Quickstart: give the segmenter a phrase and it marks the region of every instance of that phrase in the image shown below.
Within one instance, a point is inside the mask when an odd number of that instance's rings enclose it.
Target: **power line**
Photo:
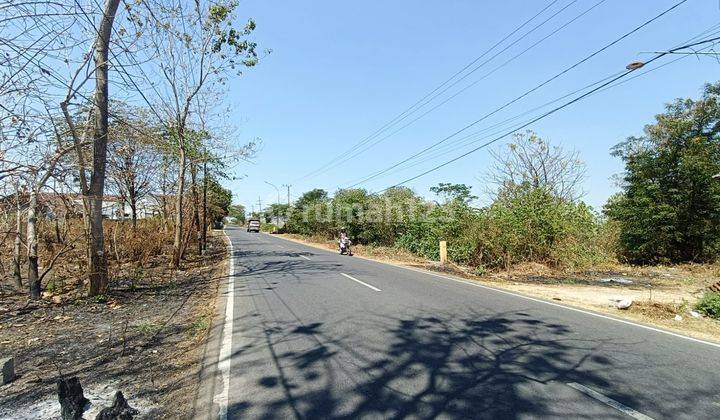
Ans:
[[[298,180],[300,180],[308,178],[320,173],[352,152],[402,120],[428,103],[421,104],[428,98],[476,63],[535,19],[560,0],[553,0],[541,10],[518,26],[508,34],[466,65],[409,107],[369,135],[358,142],[346,151],[337,156],[320,168],[305,175]],[[575,2],[573,1],[529,31],[524,34],[507,47],[500,52],[502,52],[524,38]],[[497,54],[485,61],[463,77],[463,79],[497,56]]]
[[[601,0],[599,1],[547,35],[493,69],[478,79],[462,88],[441,102],[437,104],[419,116],[387,135],[377,140],[343,160],[343,162],[353,158],[366,151],[388,138],[391,137],[435,110],[477,84],[482,81],[524,54],[571,24],[607,0]],[[458,80],[438,94],[434,96],[431,100],[436,98],[440,95],[456,85],[462,80]],[[330,169],[337,166],[337,164],[331,167]],[[431,102],[429,100],[426,104]]]
[[[459,141],[466,140],[470,140],[456,144],[446,144],[433,155],[429,156],[424,159],[402,168],[392,171],[388,168],[387,170],[382,170],[371,175],[372,180],[382,175],[389,175],[404,169],[408,169],[437,158],[469,145],[496,135],[508,129],[504,128],[494,131],[488,135],[478,137],[479,135],[498,128],[506,126],[510,123],[536,111],[558,102],[606,81],[618,75],[623,72],[616,72],[616,73],[594,82],[533,108],[482,129],[458,138]],[[370,179],[370,177],[353,180],[347,184],[351,184],[344,188],[351,188]],[[510,126],[521,126],[524,122],[520,122]]]
[[[452,147],[447,147],[442,151],[417,162],[384,174],[386,176],[408,169],[449,154],[453,152],[461,149],[469,145],[477,143],[482,140],[488,139],[506,130],[498,130],[488,135],[476,138],[476,136],[493,128],[504,125],[508,122],[519,118],[558,101],[588,88],[587,86],[570,93],[542,105],[505,120],[487,128],[473,133],[461,138],[460,140],[468,139],[472,138],[472,140],[458,145],[449,145]],[[600,93],[619,86],[657,70],[689,57],[685,55],[658,66],[657,66],[633,76],[605,87],[595,93]],[[617,73],[590,85],[594,86],[621,73]],[[515,125],[511,131],[517,131],[523,124],[522,122]]]
[[[417,157],[442,144],[461,133],[474,126],[543,87],[613,46],[647,26],[686,2],[688,0],[682,0],[652,18],[648,20],[580,60],[551,77],[543,82],[481,117],[449,135],[425,148],[409,157],[402,160],[394,164],[389,167],[374,174],[357,183],[353,184],[349,188],[362,184],[375,178]]]
[[[483,144],[432,168],[376,193],[377,194],[412,181],[437,170],[492,144],[493,143],[511,134],[520,129],[524,128],[553,114],[599,91],[617,81],[632,73],[636,69],[629,69],[618,76],[586,93],[551,110],[537,117],[517,128],[507,132]],[[690,48],[697,45],[719,41],[720,37],[716,37],[710,39],[683,46],[658,54],[651,59],[645,62],[643,65],[649,64],[661,58],[678,50]]]

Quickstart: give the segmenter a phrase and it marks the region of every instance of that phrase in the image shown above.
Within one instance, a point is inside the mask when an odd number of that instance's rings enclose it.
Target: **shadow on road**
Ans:
[[[254,418],[270,418],[287,417],[290,412],[296,418],[347,418],[370,417],[395,418],[434,418],[440,416],[454,418],[514,418],[522,415],[545,416],[559,415],[553,403],[532,393],[534,387],[556,382],[578,382],[591,386],[607,387],[606,381],[592,372],[610,368],[611,362],[602,356],[593,355],[593,348],[602,345],[567,338],[569,331],[563,326],[532,319],[528,314],[517,312],[490,317],[478,314],[462,319],[439,315],[390,320],[378,318],[370,327],[391,338],[383,346],[361,345],[349,335],[340,339],[325,330],[325,324],[287,325],[265,322],[262,333],[266,338],[253,344],[271,350],[276,375],[257,378],[257,385],[262,388],[281,390],[274,399],[259,402],[249,399],[230,406],[230,418],[244,418],[250,409]],[[297,339],[314,344],[299,351],[284,351],[290,342]],[[631,406],[634,398],[624,395],[614,397]],[[247,347],[239,352],[253,351]]]
[[[485,312],[462,306],[438,312],[424,312],[419,308],[394,311],[396,317],[345,307],[329,306],[297,316],[296,312],[299,299],[282,291],[283,283],[313,281],[313,274],[324,275],[340,266],[330,261],[301,261],[286,258],[293,252],[254,251],[249,250],[236,253],[243,265],[236,278],[236,290],[249,299],[245,304],[255,308],[235,317],[235,337],[242,336],[244,342],[233,349],[232,360],[234,383],[229,418],[506,418],[549,417],[598,418],[623,414],[568,387],[566,383],[575,382],[605,392],[607,396],[630,407],[647,407],[654,403],[658,412],[697,413],[696,401],[714,399],[713,390],[682,390],[674,401],[649,401],[647,397],[678,388],[672,382],[644,384],[642,389],[633,389],[633,373],[653,369],[661,377],[671,377],[674,367],[638,354],[642,340],[597,339],[598,334],[585,334],[549,317],[540,318],[529,310],[514,310],[501,313]]]

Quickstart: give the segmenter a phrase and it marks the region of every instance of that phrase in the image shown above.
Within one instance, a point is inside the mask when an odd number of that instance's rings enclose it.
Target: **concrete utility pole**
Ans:
[[[277,197],[276,203],[278,207],[278,208],[275,209],[276,223],[276,227],[280,226],[279,225],[279,214],[280,194],[278,187],[271,183],[267,181],[263,181],[267,184],[271,186],[276,189]]]
[[[288,210],[289,208],[291,203],[290,198],[290,189],[291,185],[287,184],[282,185],[287,188],[287,200]]]

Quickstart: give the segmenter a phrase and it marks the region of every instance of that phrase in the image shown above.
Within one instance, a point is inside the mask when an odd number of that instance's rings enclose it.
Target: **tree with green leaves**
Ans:
[[[236,219],[239,224],[244,224],[246,221],[246,211],[245,207],[241,204],[236,204],[230,206],[228,210],[228,216]]]
[[[613,148],[613,155],[622,159],[626,166],[622,181],[622,192],[611,198],[605,208],[605,213],[619,224],[622,255],[629,261],[637,263],[682,262],[692,261],[701,262],[715,260],[720,254],[720,182],[712,177],[720,171],[720,83],[705,85],[700,99],[679,99],[667,105],[664,113],[657,115],[655,123],[645,126],[644,136],[630,137]]]
[[[327,206],[330,202],[327,191],[320,189],[314,189],[301,195],[293,206],[288,222],[288,228],[293,232],[310,235],[315,234],[327,233],[326,228],[329,223],[329,216],[327,213]]]
[[[439,183],[438,185],[430,188],[430,191],[438,196],[443,198],[445,203],[448,203],[454,201],[458,201],[467,204],[469,204],[472,200],[477,199],[477,196],[472,195],[470,186],[463,184]]]

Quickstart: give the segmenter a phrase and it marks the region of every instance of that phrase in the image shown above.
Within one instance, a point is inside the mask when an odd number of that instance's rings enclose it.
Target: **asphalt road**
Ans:
[[[232,337],[226,336],[225,364],[220,360],[221,369],[230,379],[225,389],[228,418],[557,418],[617,418],[720,419],[720,347],[545,302],[434,275],[324,251],[264,234],[251,234],[231,228],[226,231],[233,244],[235,270],[231,312]]]

